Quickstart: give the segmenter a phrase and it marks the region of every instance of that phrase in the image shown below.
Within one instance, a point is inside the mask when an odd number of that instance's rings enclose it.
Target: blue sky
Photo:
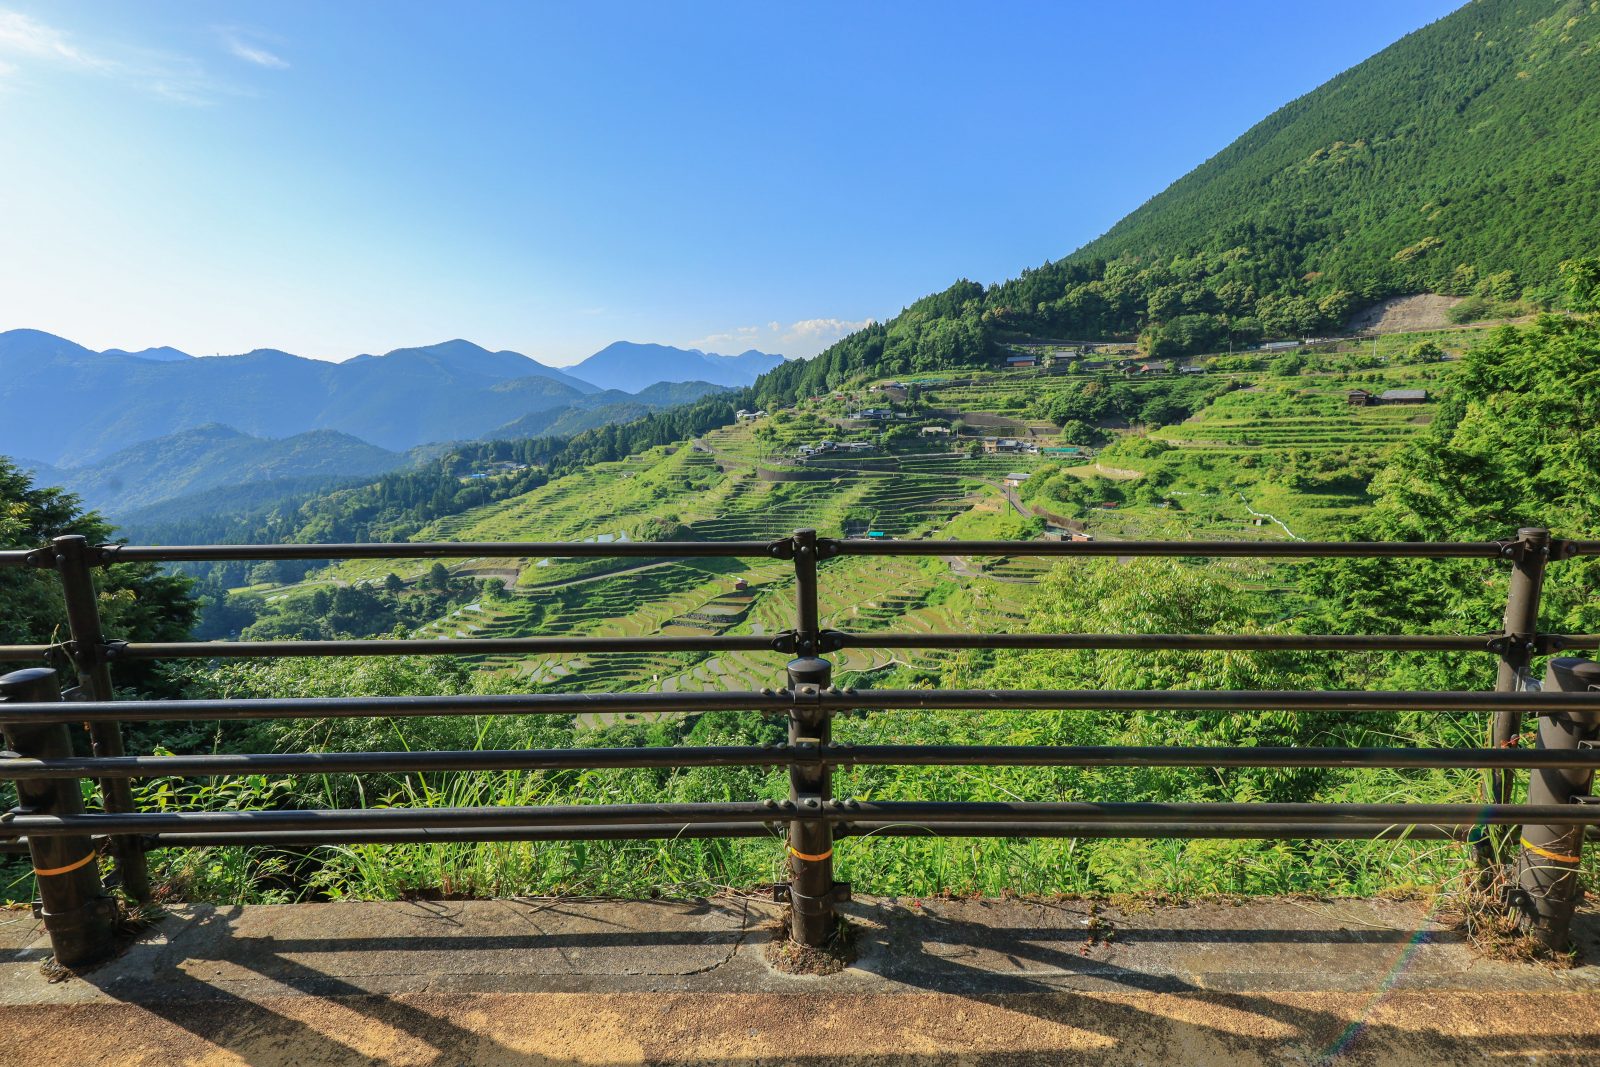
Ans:
[[[99,348],[171,344],[200,355],[270,346],[330,360],[458,336],[569,364],[616,339],[809,356],[851,328],[964,276],[988,283],[1074,250],[1274,109],[1456,6],[1423,0],[1323,3],[704,3],[39,3],[0,0],[0,328],[39,327]]]

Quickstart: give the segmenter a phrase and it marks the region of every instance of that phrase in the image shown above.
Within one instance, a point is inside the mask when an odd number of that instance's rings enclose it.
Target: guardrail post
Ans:
[[[82,689],[93,701],[111,701],[114,695],[93,576],[94,556],[86,538],[78,534],[53,538],[57,569],[60,575],[74,657]],[[110,846],[120,886],[134,901],[147,902],[151,896],[145,852],[139,839],[131,837],[112,838]],[[120,722],[97,722],[89,725],[93,754],[98,757],[118,757],[126,755]],[[136,811],[130,782],[125,779],[100,779],[99,786],[105,811],[113,813],[130,813]]]
[[[77,966],[97,960],[113,951],[118,912],[115,900],[106,894],[100,880],[93,840],[87,835],[29,837],[28,847],[38,887],[41,915],[57,961],[64,966]],[[30,814],[75,815],[84,813],[78,779],[20,779],[15,782],[19,810]],[[73,754],[67,724],[32,725],[13,721],[2,725],[7,745],[20,756],[43,759],[70,758]],[[59,702],[61,695],[55,671],[47,668],[32,668],[0,676],[0,716],[5,702]]]
[[[1571,920],[1582,894],[1578,875],[1587,827],[1582,825],[1558,826],[1524,826],[1513,891],[1521,926],[1546,947],[1560,952],[1566,948]],[[1541,717],[1537,742],[1540,749],[1570,751],[1600,745],[1600,712],[1571,712]],[[1529,804],[1565,804],[1590,800],[1594,774],[1591,768],[1542,768],[1531,772],[1528,799]],[[1600,690],[1600,663],[1572,657],[1553,658],[1547,668],[1544,687],[1546,692],[1590,692]]]
[[[1496,685],[1496,692],[1520,692],[1534,653],[1542,589],[1551,540],[1550,530],[1542,528],[1519,528],[1504,618]],[[1490,732],[1490,747],[1498,749],[1513,746],[1522,732],[1523,716],[1519,711],[1496,711],[1493,716]],[[1505,855],[1509,831],[1490,828],[1475,837],[1480,866],[1489,866]],[[1489,772],[1489,803],[1512,804],[1517,774],[1508,768]]]
[[[798,530],[793,539],[797,599],[796,658],[787,665],[788,685],[792,698],[788,728],[789,745],[796,753],[815,753],[812,759],[797,759],[790,763],[790,801],[800,810],[820,814],[832,799],[831,768],[819,758],[831,740],[831,713],[815,698],[831,684],[831,663],[818,655],[820,635],[817,573],[818,551],[815,530]],[[833,881],[833,826],[823,818],[791,820],[786,848],[790,875],[787,894],[791,907],[791,938],[804,945],[818,947],[828,944],[838,928],[834,905],[843,888]]]

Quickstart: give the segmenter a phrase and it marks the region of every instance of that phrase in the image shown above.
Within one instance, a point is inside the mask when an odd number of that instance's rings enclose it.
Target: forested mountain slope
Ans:
[[[145,441],[84,467],[39,469],[40,478],[74,492],[92,507],[116,517],[184,495],[237,487],[257,482],[291,480],[306,484],[377,475],[406,464],[408,457],[332,430],[316,430],[276,440],[247,435],[225,425],[213,424]]]
[[[1151,354],[1166,355],[1340,330],[1354,309],[1388,296],[1426,290],[1471,297],[1475,308],[1489,314],[1517,305],[1559,305],[1558,264],[1600,248],[1600,5],[1590,0],[1477,0],[1286,105],[1081,250],[995,286],[963,281],[843,340],[814,360],[780,367],[757,385],[765,399],[820,392],[866,366],[890,374],[986,361],[1004,340],[1139,338]]]
[[[1208,254],[1216,271],[1229,272],[1226,252],[1252,264],[1262,290],[1310,273],[1309,291],[1349,291],[1363,298],[1415,291],[1469,293],[1477,281],[1500,275],[1495,287],[1510,294],[1528,286],[1550,299],[1558,263],[1591,246],[1600,234],[1600,18],[1593,3],[1481,0],[1412,35],[1279,110],[1070,258],[1074,264],[1129,255],[1144,258]]]

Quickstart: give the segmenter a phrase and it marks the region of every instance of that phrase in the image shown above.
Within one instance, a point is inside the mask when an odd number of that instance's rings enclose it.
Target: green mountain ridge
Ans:
[[[1600,5],[1591,0],[1476,0],[1286,105],[1088,244],[1065,257],[988,288],[966,279],[911,304],[897,316],[847,337],[811,361],[780,366],[755,385],[764,402],[821,392],[862,371],[895,374],[986,363],[1009,341],[1036,339],[1138,339],[1151,355],[1177,355],[1272,339],[1340,332],[1354,310],[1387,297],[1429,291],[1472,297],[1488,310],[1513,304],[1547,308],[1560,302],[1559,264],[1600,249]]]
[[[249,483],[291,480],[308,486],[340,479],[374,476],[408,463],[408,457],[333,430],[315,430],[279,439],[260,438],[221,424],[212,424],[135,444],[97,462],[79,467],[40,468],[38,472],[73,492],[94,507],[114,516],[181,496],[229,488]]]

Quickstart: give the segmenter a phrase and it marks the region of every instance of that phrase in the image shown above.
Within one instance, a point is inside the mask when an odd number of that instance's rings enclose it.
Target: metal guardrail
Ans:
[[[1600,554],[1600,541],[1554,541],[1544,529],[1523,529],[1515,539],[1496,542],[1146,542],[866,541],[820,538],[810,529],[772,542],[474,543],[160,546],[90,545],[81,537],[62,537],[39,549],[0,550],[0,567],[56,569],[62,584],[71,639],[61,644],[0,646],[0,662],[63,661],[79,681],[64,701],[53,670],[36,667],[0,677],[0,722],[11,750],[0,756],[0,779],[14,782],[20,803],[0,819],[0,843],[28,849],[37,875],[45,924],[63,963],[82,962],[108,951],[115,912],[94,862],[102,845],[112,853],[122,888],[136,900],[148,899],[147,849],[225,844],[275,846],[367,842],[785,836],[790,880],[774,889],[791,904],[791,933],[804,944],[823,945],[836,930],[835,904],[849,893],[833,876],[834,841],[861,835],[1352,838],[1466,838],[1486,866],[1501,862],[1506,835],[1490,829],[1522,826],[1513,897],[1529,929],[1552,946],[1564,943],[1575,902],[1582,843],[1600,822],[1600,807],[1589,794],[1600,759],[1600,668],[1584,659],[1553,659],[1542,692],[1524,684],[1533,658],[1565,650],[1600,648],[1600,636],[1539,633],[1539,595],[1548,562]],[[794,565],[795,626],[773,635],[216,642],[139,642],[106,639],[97,612],[93,570],[123,562],[164,563],[228,560],[486,558],[744,558],[784,559]],[[1477,635],[1339,635],[855,633],[821,627],[818,564],[845,555],[1121,556],[1505,560],[1513,567],[1503,631]],[[114,663],[168,658],[698,651],[768,651],[789,656],[784,688],[756,691],[115,702],[109,673]],[[1478,651],[1498,657],[1495,692],[1002,690],[854,690],[835,687],[827,653],[849,648],[1425,651]],[[175,775],[378,773],[696,766],[787,767],[791,790],[783,802],[145,813],[133,809],[131,779]],[[1090,746],[846,745],[832,741],[832,718],[843,711],[1087,709],[1332,712],[1477,711],[1491,716],[1490,744],[1480,749]],[[1222,766],[1482,769],[1489,775],[1485,804],[883,802],[833,797],[833,769],[853,765],[942,766]],[[430,752],[288,753],[128,756],[119,723],[231,719],[703,712],[714,710],[783,715],[788,741],[774,746]],[[85,813],[79,783],[98,781],[102,812]],[[1539,748],[1516,748],[1527,715],[1539,720]],[[92,754],[75,754],[68,728],[88,724]],[[1512,803],[1517,770],[1531,771],[1529,803]]]

